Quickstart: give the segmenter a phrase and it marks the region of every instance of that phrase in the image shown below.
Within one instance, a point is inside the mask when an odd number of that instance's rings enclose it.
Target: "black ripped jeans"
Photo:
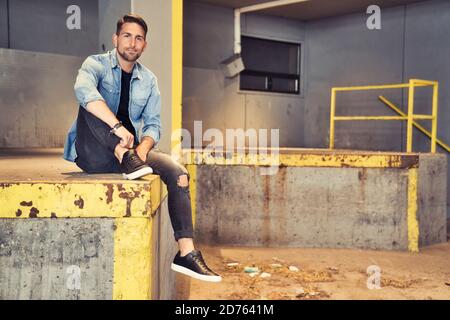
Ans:
[[[119,160],[114,155],[115,148],[120,141],[117,136],[109,134],[110,129],[108,125],[80,106],[77,121],[77,137],[75,143],[77,154],[76,164],[84,171],[88,173],[121,173]],[[184,167],[173,160],[169,155],[154,149],[148,153],[146,162],[153,169],[154,173],[160,176],[163,182],[167,185],[169,214],[174,232],[175,241],[181,238],[193,238],[193,232],[192,215],[189,190],[189,186],[178,186],[180,176],[185,175],[189,178],[189,175]]]

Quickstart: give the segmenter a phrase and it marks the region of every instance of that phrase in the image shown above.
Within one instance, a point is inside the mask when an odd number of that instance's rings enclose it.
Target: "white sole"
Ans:
[[[210,276],[202,275],[198,274],[187,268],[172,263],[170,268],[174,271],[184,274],[196,279],[204,281],[215,282],[219,282],[222,280],[221,276]]]
[[[153,171],[151,167],[144,167],[146,168],[142,168],[132,173],[128,174],[123,173],[123,177],[129,180],[133,180],[149,174],[153,173]]]

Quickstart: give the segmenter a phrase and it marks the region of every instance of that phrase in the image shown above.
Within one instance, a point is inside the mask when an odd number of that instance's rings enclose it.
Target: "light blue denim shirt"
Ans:
[[[84,62],[79,70],[74,87],[76,97],[80,106],[85,108],[89,102],[100,100],[104,101],[114,114],[117,114],[120,100],[121,88],[121,69],[116,56],[116,49],[107,53],[89,56]],[[140,63],[136,62],[133,71],[130,85],[129,114],[131,122],[137,133],[139,143],[144,136],[148,136],[152,137],[156,144],[160,140],[161,124],[160,116],[161,106],[160,94],[157,83],[157,79],[154,74]],[[75,148],[76,132],[76,119],[68,133],[64,148],[64,159],[74,162],[77,156]]]

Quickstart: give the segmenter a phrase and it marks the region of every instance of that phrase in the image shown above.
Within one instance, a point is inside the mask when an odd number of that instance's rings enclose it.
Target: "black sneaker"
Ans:
[[[152,168],[145,163],[137,154],[134,149],[132,149],[124,153],[121,165],[123,175],[126,179],[133,180],[152,173],[153,172]]]
[[[180,252],[178,252],[173,261],[171,265],[171,269],[177,272],[179,272],[192,277],[199,280],[214,282],[219,282],[222,280],[221,276],[216,273],[209,268],[204,261],[200,251],[195,251],[195,250],[183,257],[180,256]]]

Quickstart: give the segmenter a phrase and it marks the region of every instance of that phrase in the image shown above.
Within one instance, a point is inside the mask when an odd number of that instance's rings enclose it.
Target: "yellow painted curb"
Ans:
[[[408,208],[407,215],[408,237],[408,250],[411,252],[419,252],[419,226],[417,218],[417,208],[418,210],[417,201],[417,188],[418,176],[417,169],[408,169]]]
[[[303,167],[344,167],[367,168],[417,168],[419,159],[417,154],[410,155],[392,154],[377,154],[327,153],[319,153],[275,154],[244,154],[234,153],[225,155],[221,153],[217,155],[209,151],[197,151],[185,150],[183,156],[183,164],[210,165],[242,165],[265,166],[280,166]]]

